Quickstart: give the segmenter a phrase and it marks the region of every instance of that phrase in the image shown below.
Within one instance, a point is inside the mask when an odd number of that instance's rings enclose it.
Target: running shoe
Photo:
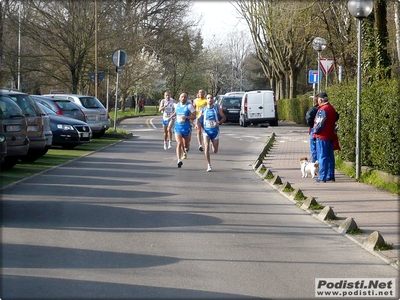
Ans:
[[[182,159],[186,159],[187,158],[187,154],[185,151],[182,156]]]
[[[164,141],[164,150],[167,150],[167,143],[168,142]]]
[[[204,150],[202,145],[201,145],[198,147],[199,151],[203,152]]]
[[[212,171],[212,168],[210,164],[209,163],[206,171],[208,172]]]
[[[169,150],[172,146],[171,141],[169,141],[168,144],[168,148]]]
[[[180,167],[181,169],[181,167],[183,164],[184,163],[180,160],[179,159],[177,165],[179,169]]]

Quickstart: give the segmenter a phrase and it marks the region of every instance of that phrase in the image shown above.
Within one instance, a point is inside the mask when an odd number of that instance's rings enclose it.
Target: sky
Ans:
[[[202,15],[202,19],[201,24],[203,24],[202,31],[205,46],[209,45],[214,38],[224,38],[229,33],[240,31],[247,30],[247,26],[244,20],[240,21],[239,16],[236,10],[230,2],[226,0],[218,1],[211,1],[195,0],[192,10],[196,17]]]

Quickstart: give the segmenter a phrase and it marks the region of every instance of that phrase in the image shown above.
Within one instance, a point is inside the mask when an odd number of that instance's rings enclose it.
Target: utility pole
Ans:
[[[97,0],[94,0],[94,11],[95,17],[94,15],[95,21],[95,49],[94,53],[95,65],[95,75],[94,77],[95,91],[94,95],[97,99],[98,95],[98,66],[97,49],[98,45],[96,44],[98,43],[97,38]]]

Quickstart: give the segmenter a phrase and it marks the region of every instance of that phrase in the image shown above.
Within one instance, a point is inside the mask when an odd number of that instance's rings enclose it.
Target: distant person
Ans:
[[[311,156],[311,163],[315,163],[317,160],[316,139],[313,135],[312,130],[314,126],[314,122],[316,114],[318,110],[318,95],[313,96],[313,106],[307,111],[305,117],[307,125],[308,123],[309,129],[308,131],[309,135],[310,150]]]
[[[179,102],[176,106],[174,114],[169,119],[176,118],[174,128],[176,144],[176,153],[178,162],[176,163],[179,169],[183,164],[182,159],[187,159],[187,153],[185,149],[189,145],[189,141],[191,130],[191,120],[194,120],[196,116],[195,110],[192,104],[188,100],[188,94],[185,92],[181,93],[179,98]]]
[[[163,113],[162,117],[162,121],[164,133],[163,137],[164,139],[164,150],[170,149],[172,146],[172,128],[174,124],[174,118],[170,119],[170,118],[173,114],[175,111],[175,104],[173,98],[170,97],[170,94],[167,90],[164,94],[164,99],[160,100],[159,108],[159,112]]]
[[[315,123],[312,132],[316,139],[317,155],[317,159],[319,163],[319,177],[314,181],[318,182],[335,181],[335,164],[334,151],[335,129],[335,124],[338,118],[338,115],[335,109],[328,101],[327,93],[323,92],[318,94],[318,110],[315,119]]]
[[[145,102],[144,98],[141,98],[139,101],[139,112],[144,112],[144,108]]]
[[[196,111],[196,116],[197,118],[200,114],[203,108],[207,105],[207,101],[206,96],[205,98],[206,92],[202,89],[198,91],[197,98],[196,98],[193,103],[194,107]],[[197,140],[199,145],[198,147],[199,151],[203,151],[202,138],[202,128],[199,126],[197,126],[196,120],[194,124],[197,132]]]
[[[197,125],[202,128],[203,133],[204,151],[207,167],[206,171],[208,172],[212,171],[210,156],[210,140],[213,153],[217,153],[219,146],[219,126],[226,121],[226,117],[222,110],[219,106],[214,105],[214,97],[210,94],[208,94],[206,100],[207,98],[207,104],[202,110],[199,115],[197,119]]]

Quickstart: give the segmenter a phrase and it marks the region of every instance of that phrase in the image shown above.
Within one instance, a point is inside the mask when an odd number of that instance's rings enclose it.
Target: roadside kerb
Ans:
[[[386,263],[399,270],[399,261],[394,260],[389,258],[381,252],[375,250],[376,246],[381,246],[386,243],[380,232],[376,231],[367,236],[361,234],[353,235],[347,233],[348,229],[354,229],[358,228],[353,218],[349,217],[340,217],[328,206],[324,207],[319,213],[309,208],[313,204],[322,204],[317,202],[314,197],[304,195],[300,189],[293,189],[288,181],[282,182],[281,178],[277,175],[274,175],[272,171],[264,165],[263,161],[270,150],[273,146],[276,136],[274,132],[268,138],[266,143],[262,151],[252,165],[253,170],[269,185],[294,204],[338,233],[344,236],[364,249],[378,257]],[[300,202],[303,205],[299,206],[299,201],[295,199],[299,193],[305,198],[303,202]]]

